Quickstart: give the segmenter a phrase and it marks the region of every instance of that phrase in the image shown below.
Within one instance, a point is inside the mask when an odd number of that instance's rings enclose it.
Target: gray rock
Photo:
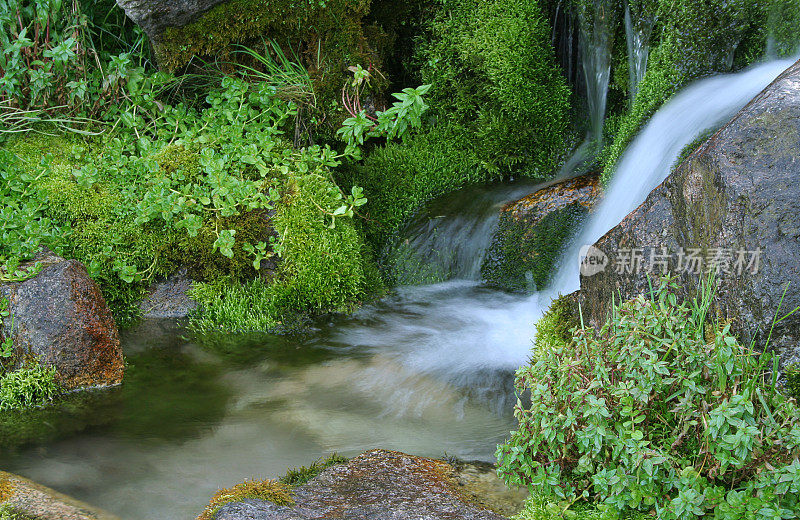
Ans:
[[[715,315],[732,320],[732,328],[747,345],[754,338],[758,349],[764,345],[787,284],[789,288],[780,307],[782,316],[800,305],[800,270],[797,264],[800,257],[800,65],[800,61],[787,70],[734,117],[731,121],[686,159],[640,206],[594,245],[616,261],[613,255],[641,253],[643,267],[662,269],[655,254],[666,252],[671,272],[678,270],[685,295],[694,295],[700,276],[691,269],[679,270],[679,252],[684,251],[683,267],[687,267],[688,253],[694,253],[703,259],[705,269],[718,262],[727,272],[720,273]],[[619,273],[613,268],[580,280],[584,314],[596,325],[607,316],[613,294],[626,299],[649,290],[645,270]],[[781,353],[784,362],[800,360],[800,312],[776,325],[770,343]],[[758,258],[758,265],[748,265]]]
[[[124,10],[127,16],[147,33],[148,37],[155,41],[164,30],[170,27],[182,27],[196,20],[204,13],[213,7],[227,0],[117,0],[117,4]]]
[[[56,368],[59,382],[67,389],[116,385],[122,382],[124,366],[119,334],[113,317],[98,286],[89,276],[83,264],[74,260],[68,260],[49,254],[37,259],[44,267],[36,276],[25,281],[0,286],[0,295],[8,300],[10,315],[0,322],[0,336],[12,339],[15,351],[14,360],[17,367],[35,361]]]
[[[186,318],[190,313],[197,308],[197,303],[189,297],[188,293],[191,288],[192,281],[188,276],[185,268],[163,280],[153,284],[144,300],[139,305],[143,319],[163,319],[167,318],[174,319]]]
[[[250,499],[225,505],[216,513],[215,520],[449,520],[500,520],[504,517],[476,503],[462,483],[453,467],[444,462],[390,451],[376,450],[364,453],[345,464],[332,466],[307,483],[294,489],[292,494],[296,503],[293,507],[277,506],[265,501]]]
[[[24,478],[13,474],[0,471],[0,505],[8,506],[21,515],[39,520],[120,520],[115,516]]]

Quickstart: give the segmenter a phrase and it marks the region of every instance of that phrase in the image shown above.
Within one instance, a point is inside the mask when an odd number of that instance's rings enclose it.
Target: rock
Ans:
[[[306,484],[296,487],[292,492],[296,505],[290,507],[277,505],[262,500],[250,499],[225,505],[216,513],[215,520],[309,520],[313,519],[380,520],[424,520],[451,519],[474,520],[499,520],[505,518],[473,502],[458,481],[454,468],[445,462],[412,456],[393,451],[375,450],[364,453],[347,463],[330,467]]]
[[[678,274],[686,296],[694,296],[700,278],[693,257],[700,258],[703,272],[717,264],[723,271],[718,277],[719,288],[714,311],[722,318],[732,320],[732,328],[746,345],[755,338],[757,348],[762,348],[788,283],[780,314],[786,314],[800,305],[800,269],[796,266],[800,253],[800,65],[799,61],[787,70],[744,108],[725,126],[695,151],[650,194],[643,204],[597,242],[594,246],[609,256],[611,267],[591,276],[581,276],[581,291],[584,315],[595,325],[603,321],[610,307],[612,294],[627,299],[648,290],[647,268],[659,274],[666,264],[670,271]],[[781,352],[784,362],[800,360],[800,313],[775,325],[770,344]],[[641,269],[634,269],[637,257],[641,257]]]
[[[197,303],[189,297],[188,293],[191,288],[192,280],[188,277],[186,269],[182,269],[166,279],[156,283],[148,290],[148,294],[139,306],[143,319],[175,319],[186,318],[191,312],[197,308]]]
[[[16,475],[0,471],[0,506],[9,506],[18,514],[38,520],[119,520],[117,517],[48,488]]]
[[[481,268],[482,278],[491,286],[514,291],[533,291],[546,285],[565,243],[586,216],[601,193],[599,175],[593,173],[555,183],[503,208],[498,229]]]
[[[169,27],[182,27],[194,21],[211,8],[227,0],[117,0],[117,3],[131,20],[142,28],[151,40],[157,40],[159,34]]]
[[[44,266],[36,276],[25,281],[0,286],[0,295],[8,300],[10,315],[2,320],[0,335],[12,338],[15,349],[15,367],[38,360],[42,365],[56,367],[59,382],[67,389],[115,385],[122,382],[124,367],[119,335],[114,319],[97,285],[89,276],[83,264],[74,260],[67,260],[47,253],[36,259]]]

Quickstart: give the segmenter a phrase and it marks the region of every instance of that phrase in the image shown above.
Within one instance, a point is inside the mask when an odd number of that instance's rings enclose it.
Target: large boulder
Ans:
[[[78,501],[51,489],[16,475],[0,471],[0,506],[9,507],[23,518],[30,518],[38,520],[119,520],[116,516]]]
[[[608,255],[609,267],[595,274],[580,277],[584,315],[597,325],[608,313],[613,296],[626,299],[649,290],[648,278],[667,270],[678,275],[687,296],[695,294],[700,278],[715,268],[719,273],[715,313],[721,318],[732,320],[733,328],[747,344],[754,338],[758,347],[763,347],[779,307],[781,316],[800,306],[800,270],[797,265],[800,254],[800,61],[787,70],[744,108],[726,125],[695,151],[635,210],[597,242],[591,256]],[[800,312],[774,325],[770,343],[781,352],[784,362],[795,361],[800,357]]]
[[[194,21],[207,11],[218,4],[222,3],[227,0],[117,0],[117,4],[123,9],[128,17],[135,23],[140,26],[151,39],[156,39],[167,27],[181,27]]]
[[[389,451],[375,450],[364,453],[345,464],[332,466],[307,483],[291,490],[295,506],[279,506],[265,500],[249,499],[224,505],[215,515],[215,520],[308,520],[315,519],[378,520],[455,520],[500,520],[504,517],[479,505],[455,475],[454,468],[445,462]]]
[[[84,266],[80,262],[46,254],[37,259],[43,269],[32,279],[0,286],[0,296],[8,302],[8,314],[0,324],[0,336],[12,339],[15,353],[13,357],[16,367],[35,362],[56,368],[58,380],[65,389],[116,385],[122,382],[124,367],[119,335],[115,322],[98,286],[89,276]]]
[[[598,174],[593,173],[558,182],[543,188],[519,200],[507,204],[502,210],[497,231],[488,250],[481,268],[482,279],[490,285],[510,291],[533,291],[546,285],[565,243],[586,217],[602,192]]]

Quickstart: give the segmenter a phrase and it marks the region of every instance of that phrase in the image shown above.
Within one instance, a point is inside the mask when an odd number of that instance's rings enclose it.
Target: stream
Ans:
[[[706,79],[684,90],[653,117],[625,154],[604,199],[563,256],[551,288],[532,295],[509,294],[484,287],[479,280],[480,261],[495,228],[500,206],[541,187],[528,182],[471,187],[434,201],[410,223],[405,235],[401,281],[426,280],[423,285],[401,285],[385,298],[351,315],[322,322],[308,333],[296,336],[253,335],[206,338],[202,345],[183,338],[182,330],[167,323],[149,322],[124,334],[123,345],[129,366],[125,384],[118,389],[72,397],[55,407],[23,414],[12,424],[0,425],[0,468],[19,474],[117,514],[125,520],[184,520],[194,518],[217,490],[251,478],[272,478],[335,451],[348,457],[373,448],[395,449],[418,455],[492,461],[496,446],[513,428],[513,371],[528,359],[536,322],[555,295],[578,289],[578,248],[597,240],[640,203],[665,178],[682,149],[706,129],[718,127],[792,63],[786,60],[767,63],[737,74]]]

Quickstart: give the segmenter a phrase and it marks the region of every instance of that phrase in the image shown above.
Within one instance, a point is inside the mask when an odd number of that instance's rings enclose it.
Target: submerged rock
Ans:
[[[16,475],[0,471],[0,506],[8,506],[15,512],[26,518],[31,518],[37,520],[119,520],[117,517],[48,488]]]
[[[460,482],[455,469],[445,462],[389,451],[375,450],[364,453],[345,464],[332,466],[306,484],[296,487],[292,492],[295,506],[279,506],[265,500],[249,499],[224,505],[216,514],[215,520],[309,520],[314,519],[379,520],[423,520],[452,519],[475,520],[499,520],[505,518],[474,502],[470,495],[470,489],[479,489],[472,478],[464,476]],[[463,482],[472,482],[473,488]]]
[[[797,265],[800,253],[800,67],[800,61],[787,70],[744,108],[726,125],[694,152],[634,211],[596,243],[595,247],[608,257],[608,267],[596,274],[580,277],[584,316],[596,325],[605,319],[614,295],[626,299],[647,291],[650,279],[667,270],[678,275],[686,296],[694,296],[700,279],[713,270],[719,271],[715,315],[732,321],[732,327],[746,344],[755,339],[757,348],[763,347],[779,307],[781,317],[800,305],[800,270]],[[774,325],[770,345],[777,347],[786,362],[800,360],[800,312]]]
[[[584,219],[601,193],[599,174],[588,174],[553,184],[504,207],[500,219],[498,230],[487,253],[481,269],[483,280],[494,287],[516,291],[533,291],[544,286],[553,270],[554,264],[558,259],[565,243]]]
[[[83,264],[74,260],[66,260],[51,254],[43,254],[37,259],[43,267],[37,275],[25,281],[0,286],[0,297],[7,298],[9,314],[0,324],[0,336],[13,339],[15,367],[35,362],[56,368],[58,381],[67,389],[116,385],[122,382],[124,366],[119,334],[113,317],[98,286],[89,276]]]

